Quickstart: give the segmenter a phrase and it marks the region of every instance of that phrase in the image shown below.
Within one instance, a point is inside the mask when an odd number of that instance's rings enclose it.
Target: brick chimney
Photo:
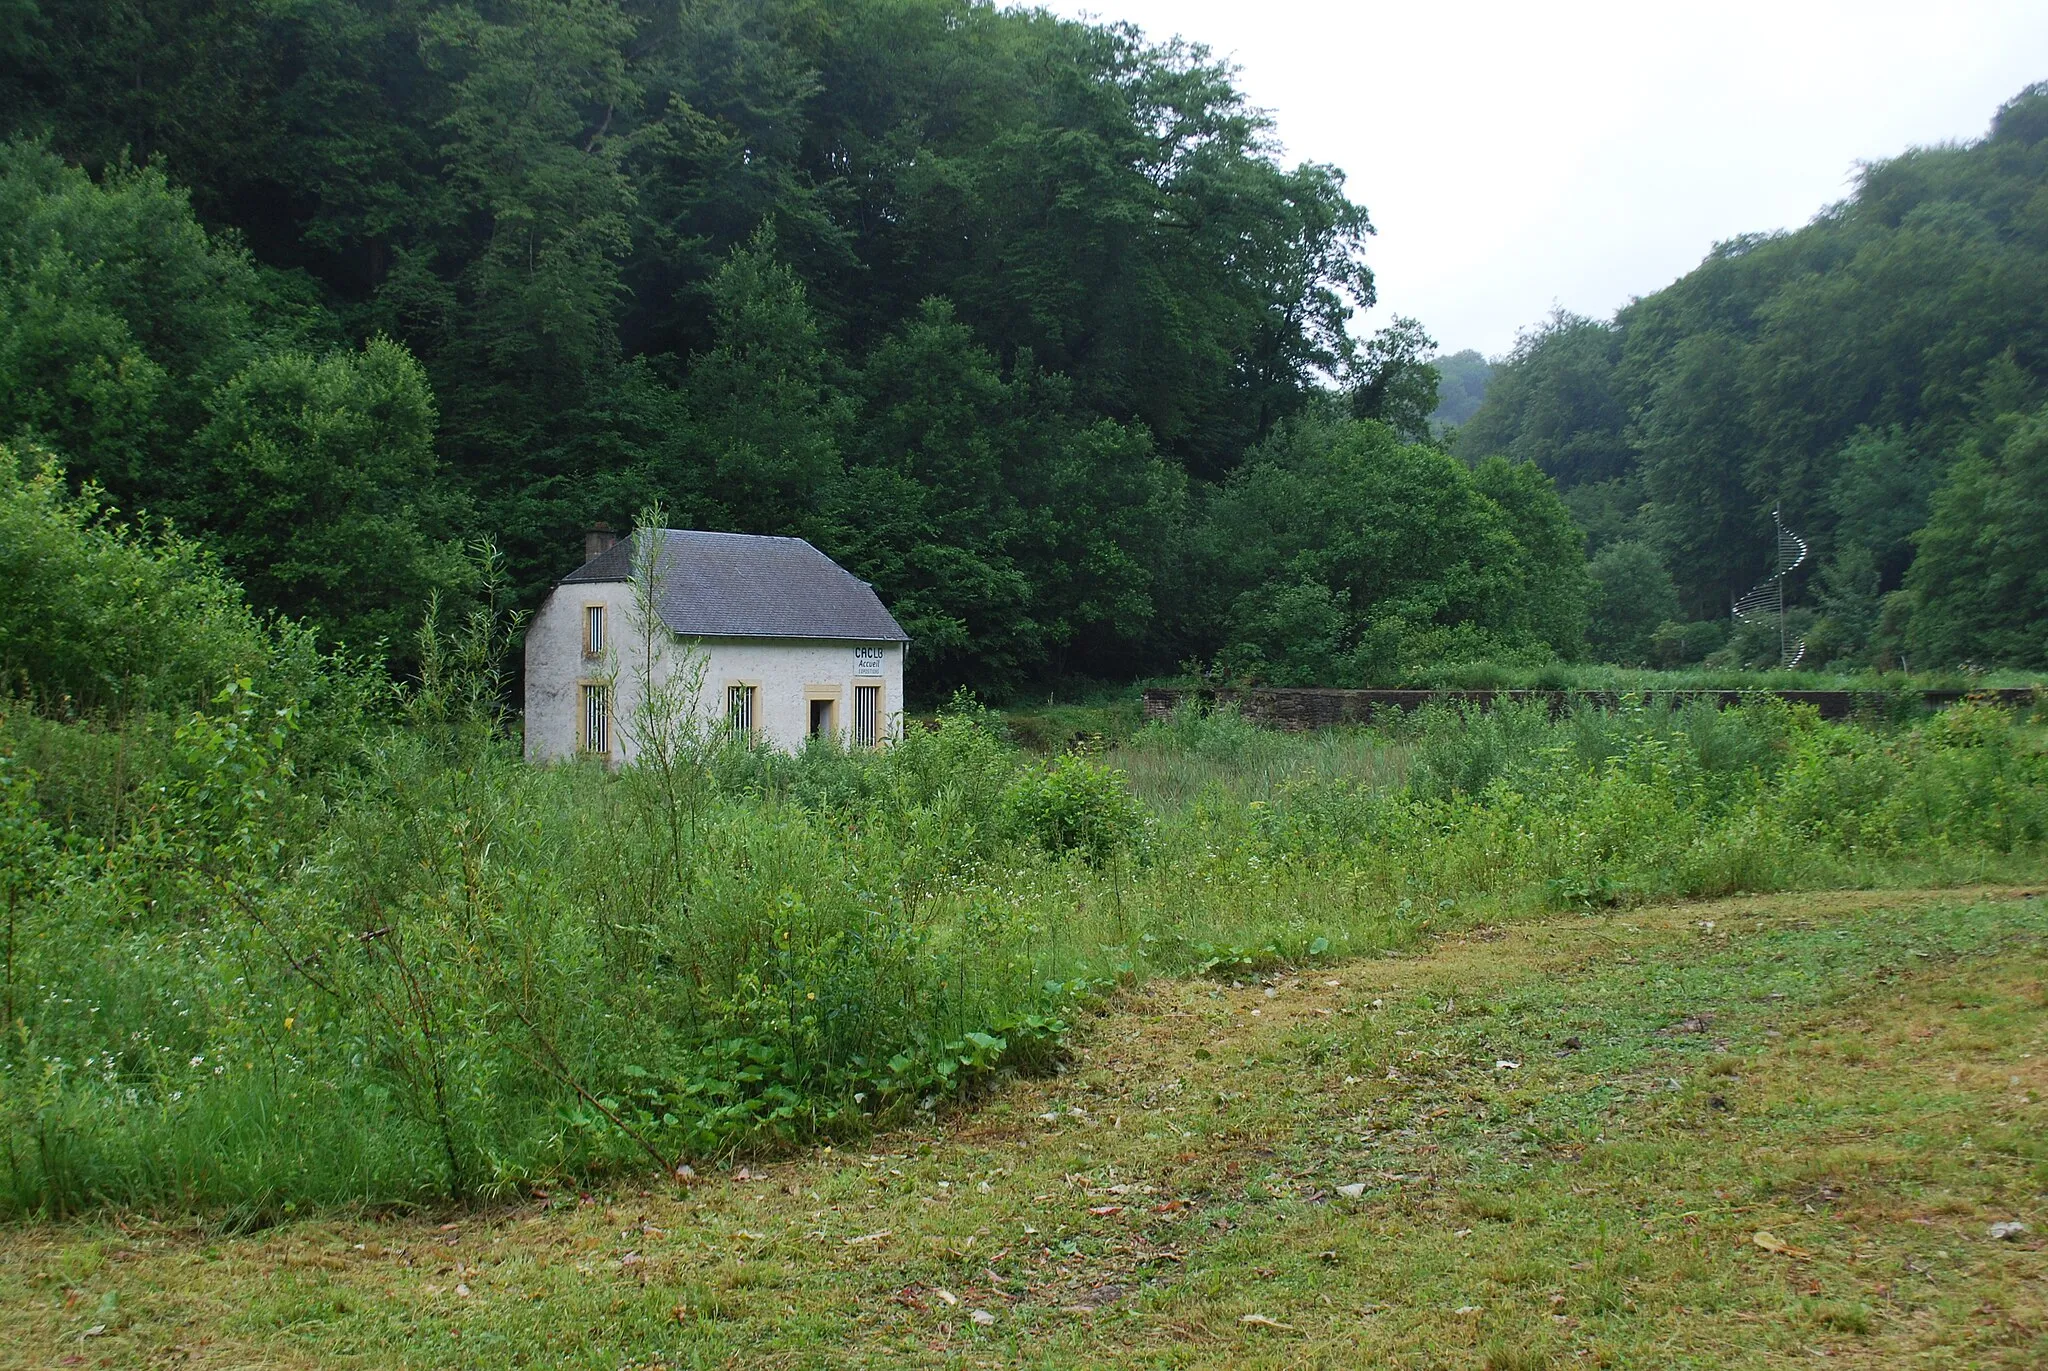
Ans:
[[[594,559],[618,543],[618,535],[609,524],[600,521],[594,524],[586,531],[584,539],[584,556],[586,562]]]

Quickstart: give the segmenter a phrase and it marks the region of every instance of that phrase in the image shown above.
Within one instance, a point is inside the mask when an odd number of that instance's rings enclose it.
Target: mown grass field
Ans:
[[[0,1232],[0,1366],[1420,1366],[2042,1366],[2048,1355],[2048,905],[2030,891],[1786,894],[1581,915],[1447,934],[1417,953],[1244,981],[1158,980],[1116,1001],[1084,1031],[1064,1074],[1016,1084],[927,1128],[667,1186],[547,1195],[489,1210],[328,1216],[244,1234],[111,1216]],[[1992,1238],[1992,1223],[2028,1223],[2016,1241]]]

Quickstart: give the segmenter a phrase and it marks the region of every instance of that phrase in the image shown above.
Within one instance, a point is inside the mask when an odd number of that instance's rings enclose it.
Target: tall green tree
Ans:
[[[1558,310],[1543,325],[1522,335],[1507,359],[1490,375],[1486,401],[1458,434],[1458,452],[1472,462],[1493,454],[1533,462],[1565,488],[1609,480],[1626,473],[1632,457],[1626,438],[1627,403],[1617,371],[1621,340],[1615,329],[1600,322]]]
[[[1581,654],[1588,626],[1589,602],[1595,588],[1586,573],[1586,537],[1561,498],[1555,483],[1532,462],[1513,463],[1495,456],[1479,464],[1472,474],[1474,487],[1500,510],[1518,551],[1514,572],[1520,584],[1512,594],[1508,633],[1541,643],[1569,660]]]
[[[1588,634],[1590,650],[1600,660],[1624,665],[1639,666],[1651,664],[1654,634],[1661,625],[1678,618],[1680,610],[1676,586],[1656,551],[1639,542],[1616,542],[1588,561],[1587,572],[1594,586]]]
[[[1389,325],[1372,336],[1361,351],[1350,390],[1353,416],[1385,423],[1407,442],[1427,441],[1432,435],[1430,418],[1438,408],[1440,370],[1428,359],[1436,344],[1417,319],[1397,316]]]
[[[1429,445],[1408,443],[1383,424],[1313,410],[1282,428],[1209,503],[1196,567],[1210,632],[1226,666],[1296,684],[1392,684],[1429,660],[1504,653],[1544,658],[1581,649],[1585,622],[1585,573],[1576,530],[1541,474],[1499,462],[1485,476],[1516,511],[1491,498],[1466,466]],[[1533,540],[1528,549],[1517,538],[1518,523]]]
[[[221,388],[210,401],[212,417],[193,444],[210,475],[211,489],[197,521],[255,600],[315,625],[327,639],[367,651],[380,641],[402,655],[431,592],[460,590],[465,576],[459,538],[466,511],[443,488],[434,450],[437,411],[424,371],[402,346],[380,336],[360,350],[338,350],[321,357],[288,351],[262,356]]]
[[[833,365],[800,279],[774,256],[773,237],[764,231],[731,257],[711,286],[716,320],[715,346],[692,361],[682,389],[690,421],[688,455],[694,463],[668,482],[694,485],[693,500],[723,526],[758,532],[799,531],[813,522],[821,499],[840,473],[839,436],[848,418],[847,404],[830,381]]]
[[[1737,387],[1742,346],[1724,334],[1700,333],[1683,339],[1658,373],[1652,401],[1639,425],[1646,532],[1672,571],[1689,618],[1710,619],[1727,614],[1734,600],[1770,570],[1771,545],[1760,538],[1757,527],[1770,528],[1769,509],[1759,502],[1734,455],[1744,452],[1748,440],[1743,411],[1720,401]]]
[[[125,505],[162,507],[203,495],[206,481],[186,450],[211,390],[245,364],[268,336],[293,336],[296,323],[260,270],[231,243],[209,235],[194,219],[187,196],[156,169],[117,165],[98,183],[39,144],[0,144],[0,432],[60,452],[76,478],[98,482]]]
[[[456,279],[466,296],[468,331],[493,372],[520,381],[578,375],[616,354],[616,322],[625,301],[619,266],[630,247],[631,183],[622,165],[631,138],[613,124],[638,105],[642,88],[629,69],[627,49],[639,25],[608,0],[508,0],[485,11],[459,4],[431,15],[422,28],[430,68],[447,83],[448,112],[441,119],[442,144],[455,201],[477,218],[479,243]]]
[[[1068,380],[1038,371],[1025,356],[1007,375],[942,299],[873,350],[859,381],[861,420],[851,441],[851,468],[838,505],[834,538],[848,564],[863,570],[895,605],[907,629],[939,663],[987,680],[1018,672],[1036,657],[1057,671],[1114,670],[1120,647],[1151,634],[1165,552],[1179,529],[1185,478],[1156,455],[1144,429],[1104,419],[1077,421]]]
[[[1934,497],[1931,519],[1915,538],[1920,549],[1905,582],[1912,609],[1907,636],[1909,648],[1924,665],[2001,664],[2048,666],[2048,406],[2003,424],[2008,435],[1990,452],[1974,452],[1958,461]]]

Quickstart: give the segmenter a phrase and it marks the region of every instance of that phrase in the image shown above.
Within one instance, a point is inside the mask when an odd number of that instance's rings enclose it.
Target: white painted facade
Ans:
[[[696,703],[706,726],[725,725],[732,686],[752,687],[753,735],[785,751],[804,747],[818,706],[830,711],[822,729],[844,746],[854,742],[857,688],[878,687],[876,733],[880,742],[902,736],[904,644],[835,639],[712,637],[684,640],[657,621],[651,634],[643,633],[631,584],[617,581],[562,584],[552,592],[528,625],[525,650],[524,752],[530,762],[562,760],[593,750],[614,763],[630,763],[638,751],[635,726],[650,658],[656,682],[672,681],[693,652],[702,654],[705,670]],[[586,748],[587,686],[609,687],[609,735],[603,748]],[[602,609],[605,642],[598,651],[586,651],[586,618],[591,608]]]

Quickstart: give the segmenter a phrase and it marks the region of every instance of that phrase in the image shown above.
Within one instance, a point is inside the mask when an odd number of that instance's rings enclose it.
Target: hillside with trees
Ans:
[[[926,691],[1168,671],[1188,657],[1285,655],[1298,678],[1400,641],[1575,652],[1569,629],[1505,627],[1519,611],[1485,598],[1532,575],[1531,549],[1500,543],[1522,519],[1419,443],[1435,400],[1410,321],[1396,321],[1381,356],[1354,344],[1351,319],[1375,297],[1363,254],[1371,222],[1329,166],[1282,164],[1268,123],[1203,49],[963,0],[878,0],[385,6],[334,0],[282,10],[241,3],[41,7],[0,39],[0,270],[0,432],[132,511],[167,519],[217,552],[259,605],[315,624],[328,642],[404,644],[426,594],[462,595],[461,539],[495,538],[526,603],[571,566],[582,529],[661,499],[684,525],[806,536],[875,584],[915,637]],[[1418,471],[1482,514],[1399,534],[1431,559],[1389,581],[1282,545],[1218,554],[1283,469],[1363,462],[1383,503]],[[1324,415],[1332,389],[1374,387],[1353,418],[1392,425],[1397,441]],[[1362,493],[1330,489],[1331,518],[1365,517]],[[1273,626],[1299,619],[1313,641],[1279,648]]]
[[[522,605],[574,565],[583,529],[661,501],[681,525],[804,536],[875,584],[916,641],[926,701],[966,684],[991,695],[1173,671],[1192,660],[1255,680],[1387,685],[1448,661],[1750,661],[1758,644],[1727,643],[1727,605],[1762,574],[1774,506],[1818,551],[1793,591],[1816,665],[2040,663],[2048,590],[2030,572],[2048,285],[2048,94],[2024,93],[1977,144],[1919,150],[1867,169],[1856,195],[1803,230],[1724,243],[1696,272],[1606,321],[1556,315],[1496,367],[1473,352],[1440,357],[1421,320],[1370,325],[1369,217],[1333,167],[1283,162],[1269,121],[1201,47],[969,0],[597,0],[576,4],[174,3],[136,12],[96,3],[28,8],[0,42],[0,428],[25,476],[51,462],[129,521],[168,521],[221,561],[255,606],[408,672],[422,604],[474,597],[463,542],[494,539]]]
[[[1795,588],[1817,665],[2042,665],[2048,656],[2048,586],[2040,522],[2048,393],[2048,86],[2034,86],[2003,106],[1981,141],[1914,150],[1863,169],[1854,194],[1796,232],[1747,236],[1722,244],[1688,276],[1601,321],[1560,313],[1526,335],[1493,377],[1484,403],[1456,439],[1469,461],[1497,454],[1534,462],[1555,480],[1589,537],[1594,578],[1615,589],[1613,615],[1595,614],[1595,651],[1682,661],[1714,645],[1731,603],[1769,569],[1774,508],[1811,541],[1815,554]],[[1647,599],[1674,608],[1662,635],[1639,622]]]

